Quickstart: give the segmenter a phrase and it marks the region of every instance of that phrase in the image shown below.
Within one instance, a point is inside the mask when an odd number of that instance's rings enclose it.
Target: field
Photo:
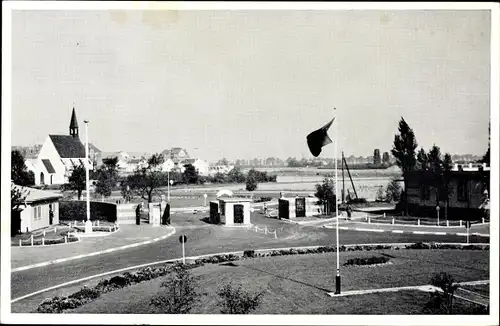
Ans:
[[[416,291],[407,291],[332,298],[326,295],[335,289],[334,278],[335,254],[315,254],[313,255],[268,257],[234,262],[236,266],[221,265],[207,265],[194,269],[192,274],[199,277],[197,289],[203,296],[191,312],[197,314],[213,314],[220,313],[216,292],[219,287],[231,280],[233,284],[242,286],[245,290],[253,293],[264,291],[263,301],[254,313],[259,314],[419,314],[429,297],[428,293]],[[341,254],[342,290],[343,291],[429,284],[432,274],[443,271],[450,273],[457,282],[489,279],[489,251],[443,250],[395,250],[372,252],[345,252]],[[94,301],[67,313],[106,313],[119,314],[160,313],[148,304],[153,296],[158,293],[162,279],[156,279],[106,294]],[[384,254],[391,255],[390,264],[368,267],[360,267],[356,266],[342,267],[347,258],[377,256]],[[467,314],[472,308],[471,304],[461,301],[456,303],[455,309]]]

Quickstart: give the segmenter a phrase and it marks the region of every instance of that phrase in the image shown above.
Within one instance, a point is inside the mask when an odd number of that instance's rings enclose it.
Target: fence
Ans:
[[[75,242],[79,241],[77,233],[86,231],[84,230],[85,225],[84,221],[80,226],[77,221],[69,222],[68,226],[58,226],[34,233],[31,234],[30,238],[26,240],[20,239],[11,243],[13,246],[17,246],[21,247],[26,246],[41,246],[59,244]],[[99,221],[94,221],[91,229],[95,232],[115,232],[118,228],[117,224],[110,226],[103,226],[99,225]],[[67,228],[67,231],[63,231],[60,238],[52,238],[46,239],[46,236],[51,233],[57,233],[58,229],[60,231]]]
[[[274,235],[274,238],[277,239],[277,230],[271,230],[267,228],[267,226],[263,228],[259,228],[258,226],[254,226],[253,229],[255,232],[259,233],[263,233],[267,235]]]
[[[384,214],[375,215],[371,215],[365,214],[364,220],[369,224],[373,223],[390,224],[394,225],[395,224],[414,225],[421,226],[419,225],[440,226],[444,226],[451,227],[455,226],[462,227],[466,225],[466,221],[462,220],[457,221],[453,220],[440,220],[438,223],[437,219],[425,218],[396,219],[399,215],[388,215]],[[484,224],[488,222],[483,217],[481,220],[469,222],[472,224]]]

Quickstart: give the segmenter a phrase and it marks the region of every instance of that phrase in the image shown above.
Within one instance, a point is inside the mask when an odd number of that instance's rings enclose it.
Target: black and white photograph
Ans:
[[[494,325],[499,323],[498,258],[499,202],[499,3],[280,2],[3,1],[2,9],[2,124],[1,322],[13,324],[109,324],[444,325]]]

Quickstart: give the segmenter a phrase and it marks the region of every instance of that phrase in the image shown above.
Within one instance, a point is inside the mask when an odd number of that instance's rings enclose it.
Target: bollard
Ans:
[[[45,244],[45,239],[46,238],[42,237],[42,246],[46,245]]]
[[[109,226],[109,232],[111,232],[111,226]]]
[[[54,227],[54,233],[58,232],[57,231],[57,227]]]
[[[67,236],[64,236],[65,243],[67,243]]]
[[[265,233],[267,236],[267,227],[265,227]]]
[[[365,219],[367,222],[368,218],[368,214],[365,215]]]
[[[449,227],[449,221],[447,219],[446,224],[446,226]]]
[[[371,218],[369,216],[368,218],[368,224],[372,223],[371,222]]]
[[[485,221],[485,218],[482,218],[482,222],[484,225]]]
[[[43,233],[43,237],[47,236],[46,235],[46,231],[44,229]]]
[[[97,226],[99,226],[99,220],[97,220]],[[116,223],[116,222],[115,221],[115,223]]]
[[[462,220],[459,221],[459,226],[462,227]]]
[[[33,235],[31,235],[31,246],[33,246]]]
[[[23,240],[19,239],[19,246],[22,247],[22,241]]]
[[[386,218],[386,213],[384,211],[383,217]]]
[[[395,219],[393,217],[392,219],[392,223],[394,226],[395,222]]]
[[[417,220],[417,225],[420,225],[420,219]]]
[[[275,239],[277,239],[277,233],[276,229],[274,233],[275,235]]]

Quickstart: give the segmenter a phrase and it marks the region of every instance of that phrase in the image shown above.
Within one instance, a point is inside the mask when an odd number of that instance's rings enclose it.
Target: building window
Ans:
[[[43,207],[39,206],[35,206],[34,209],[34,220],[40,220],[41,218],[41,208]]]
[[[457,190],[457,197],[458,201],[468,201],[468,184],[467,180],[459,180]]]
[[[420,199],[423,200],[430,200],[430,192],[431,194],[430,188],[429,186],[424,184],[425,185],[421,185],[420,190]]]

